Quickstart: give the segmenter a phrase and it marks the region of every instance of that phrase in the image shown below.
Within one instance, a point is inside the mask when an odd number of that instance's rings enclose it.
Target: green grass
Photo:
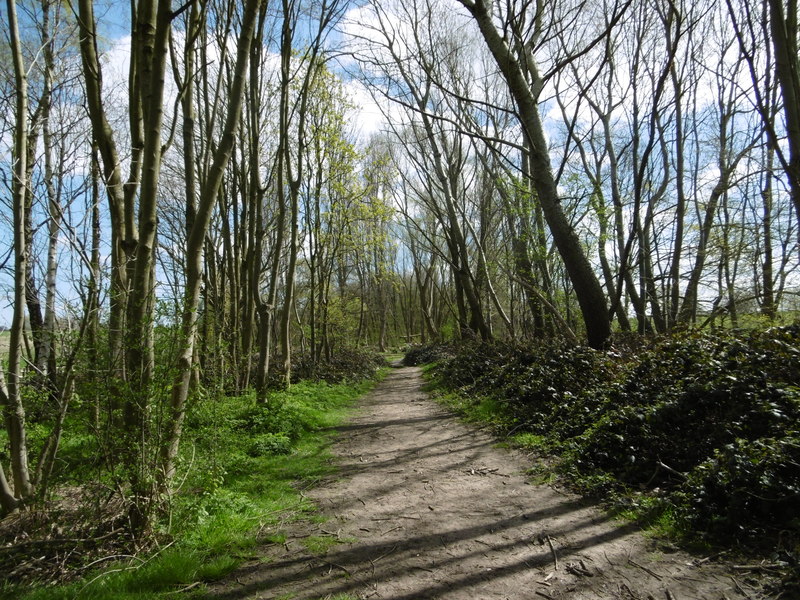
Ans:
[[[335,426],[343,421],[356,400],[374,386],[374,380],[360,383],[332,385],[321,383],[302,382],[272,396],[268,407],[257,406],[252,397],[207,399],[188,415],[184,449],[185,482],[172,500],[172,510],[159,525],[162,539],[168,543],[162,550],[142,559],[118,563],[87,575],[83,580],[64,586],[31,589],[12,586],[0,587],[0,598],[27,600],[142,600],[166,598],[182,590],[181,597],[194,597],[203,593],[203,583],[221,579],[237,567],[244,559],[256,557],[258,544],[286,541],[280,525],[301,518],[314,518],[315,507],[301,492],[332,471],[329,450]],[[255,455],[252,451],[254,440],[267,434],[280,434],[291,441],[290,453],[271,454],[262,448]],[[322,553],[341,540],[328,536],[306,540],[313,552]]]

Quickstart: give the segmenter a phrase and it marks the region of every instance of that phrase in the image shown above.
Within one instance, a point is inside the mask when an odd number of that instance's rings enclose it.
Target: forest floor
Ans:
[[[643,535],[637,526],[614,518],[581,498],[552,486],[532,484],[526,474],[532,466],[530,456],[495,446],[497,442],[488,433],[465,425],[426,396],[418,368],[398,368],[364,399],[358,412],[339,429],[332,448],[337,466],[336,474],[309,492],[325,519],[289,522],[272,532],[275,542],[262,548],[263,554],[209,589],[209,597],[228,600],[279,599],[370,598],[400,600],[423,599],[513,599],[730,600],[763,598],[756,572],[681,552]]]

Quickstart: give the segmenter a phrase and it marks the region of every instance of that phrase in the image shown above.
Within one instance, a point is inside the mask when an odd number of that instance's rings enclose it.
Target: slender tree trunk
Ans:
[[[777,306],[775,298],[773,264],[772,221],[773,200],[772,195],[772,157],[774,150],[768,149],[767,167],[764,174],[765,182],[761,193],[762,205],[762,227],[763,243],[761,312],[771,321],[777,317]]]
[[[123,186],[120,162],[111,126],[106,117],[103,103],[102,72],[97,49],[97,37],[92,0],[78,0],[78,17],[80,47],[87,107],[92,127],[92,134],[102,160],[103,178],[108,200],[111,238],[111,288],[109,296],[109,320],[108,324],[109,346],[109,363],[117,378],[125,380],[124,335],[128,282],[127,272],[128,252],[125,248],[126,228],[126,195]]]
[[[174,475],[185,414],[185,407],[189,394],[198,321],[198,310],[203,269],[203,248],[208,228],[226,167],[232,154],[236,130],[240,119],[251,47],[257,24],[261,0],[247,0],[242,18],[243,25],[238,39],[237,54],[233,83],[229,95],[228,111],[207,179],[203,184],[195,218],[192,224],[187,245],[187,262],[186,283],[182,321],[182,347],[178,359],[178,370],[173,384],[171,398],[171,417],[165,445],[162,451],[162,471],[166,484]]]
[[[42,354],[41,361],[46,367],[52,400],[58,385],[56,367],[56,292],[58,268],[57,255],[62,219],[62,211],[60,195],[60,187],[55,186],[56,178],[53,163],[53,155],[55,151],[51,123],[52,80],[55,66],[53,43],[50,37],[50,2],[46,0],[43,4],[43,18],[42,29],[44,33],[43,47],[44,63],[44,81],[42,99],[42,130],[44,147],[45,181],[49,211],[47,263],[45,279],[45,303]]]
[[[132,68],[138,81],[138,94],[131,98],[131,114],[141,111],[144,128],[137,236],[133,263],[129,269],[132,273],[127,310],[126,345],[126,360],[131,390],[126,396],[123,408],[123,415],[126,438],[126,453],[125,462],[129,472],[132,498],[130,517],[133,531],[138,535],[149,527],[153,509],[155,477],[149,445],[152,441],[149,421],[153,364],[154,253],[156,245],[158,184],[162,158],[162,142],[161,138],[164,110],[164,88],[166,61],[172,16],[169,0],[143,0],[137,7],[135,32],[132,41],[133,49]],[[133,243],[129,234],[125,243]]]
[[[42,305],[34,270],[34,263],[29,255],[25,262],[26,266],[25,280],[26,292],[25,298],[28,311],[27,323],[32,340],[33,352],[31,363],[36,373],[36,379],[41,383],[45,383],[47,363],[45,352],[45,329]],[[37,147],[39,146],[39,133],[42,126],[46,90],[44,90],[38,106],[31,116],[28,128],[28,136],[26,144],[26,173],[24,181],[25,201],[24,226],[28,249],[30,251],[34,234],[33,217],[34,190],[33,173],[35,164]]]
[[[88,338],[87,349],[89,364],[94,366],[94,370],[88,374],[92,382],[93,424],[96,436],[101,437],[101,401],[102,395],[99,389],[99,378],[97,374],[100,362],[100,317],[99,313],[100,309],[101,247],[101,231],[99,179],[99,161],[97,145],[93,142],[91,155],[92,175],[91,197],[92,233],[90,266],[90,276],[87,286],[87,310],[90,311],[91,319],[87,333]]]
[[[20,503],[18,499],[16,498],[6,477],[2,462],[0,462],[0,514],[4,515],[12,512],[17,509]]]
[[[7,6],[16,95],[13,164],[11,187],[14,231],[14,305],[11,326],[7,375],[9,380],[7,386],[4,377],[0,378],[0,400],[3,405],[6,428],[11,457],[11,471],[14,489],[14,497],[19,501],[24,501],[31,497],[34,491],[28,465],[28,453],[24,407],[22,395],[22,338],[25,325],[25,280],[28,251],[24,224],[27,166],[28,115],[27,80],[19,35],[15,0],[7,0]],[[7,483],[0,483],[5,497],[9,487]],[[4,505],[14,504],[5,498]]]

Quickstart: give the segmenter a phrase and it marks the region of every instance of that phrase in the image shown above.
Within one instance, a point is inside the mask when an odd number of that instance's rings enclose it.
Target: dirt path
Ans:
[[[243,567],[233,577],[212,589],[210,597],[225,599],[310,599],[339,597],[403,600],[445,598],[450,600],[541,598],[650,600],[729,600],[759,597],[754,588],[709,562],[700,563],[684,553],[659,551],[632,526],[615,521],[578,498],[540,485],[530,485],[524,473],[531,463],[523,455],[496,448],[490,436],[462,424],[425,396],[417,368],[398,368],[364,400],[362,410],[343,428],[334,449],[340,469],[338,475],[310,493],[329,520],[320,524],[305,524],[286,532],[287,543],[266,548],[266,559]],[[341,540],[321,555],[310,553],[302,543],[310,535]]]

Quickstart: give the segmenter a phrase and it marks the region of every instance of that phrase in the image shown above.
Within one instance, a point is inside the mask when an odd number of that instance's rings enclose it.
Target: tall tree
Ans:
[[[514,17],[527,11],[510,10],[505,14],[506,20],[502,25],[504,31],[511,35],[512,47],[498,29],[493,16],[500,12],[494,10],[492,0],[458,0],[473,17],[516,102],[521,122],[530,146],[531,176],[537,200],[541,204],[545,218],[575,290],[586,328],[589,344],[596,348],[604,347],[611,333],[606,297],[576,233],[564,213],[550,163],[548,148],[538,108],[538,94],[543,84],[533,53],[533,46],[524,34],[525,24]],[[616,7],[615,15],[620,15],[624,7]]]
[[[32,496],[34,490],[28,465],[28,453],[25,414],[22,391],[22,339],[25,323],[25,306],[26,262],[29,256],[24,222],[28,148],[28,104],[27,73],[23,59],[16,8],[16,0],[6,0],[15,86],[16,99],[12,180],[11,184],[14,233],[14,305],[11,326],[7,379],[0,368],[0,393],[9,440],[13,489],[9,485],[1,463],[0,468],[0,504],[5,512],[12,510]]]

